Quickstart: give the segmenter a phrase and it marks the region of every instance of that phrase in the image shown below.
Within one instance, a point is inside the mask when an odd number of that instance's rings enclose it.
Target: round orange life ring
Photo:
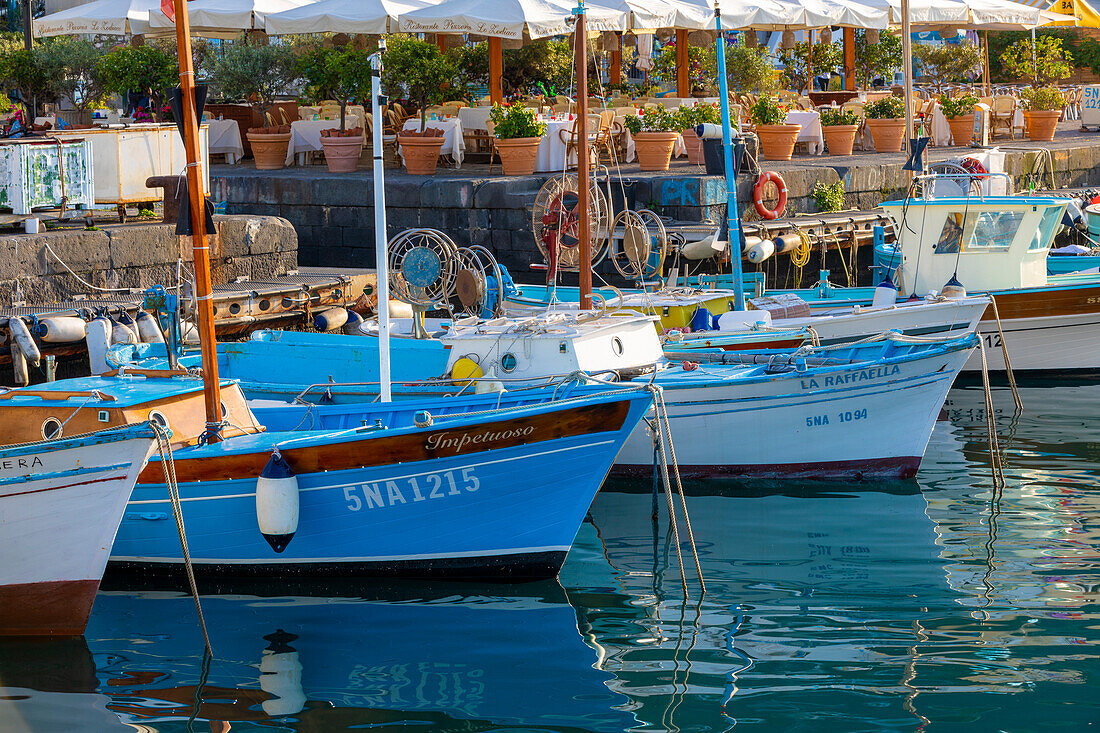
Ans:
[[[773,171],[768,171],[760,174],[754,186],[753,193],[755,209],[760,216],[767,220],[777,219],[784,210],[787,202],[787,188],[784,180],[779,174]],[[762,196],[764,185],[769,181],[775,184],[779,193],[779,200],[775,209],[769,209],[764,205]]]

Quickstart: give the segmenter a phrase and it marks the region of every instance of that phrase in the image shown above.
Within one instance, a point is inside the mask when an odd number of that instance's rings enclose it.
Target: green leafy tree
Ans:
[[[1038,36],[1034,45],[1029,37],[1010,45],[999,55],[1003,69],[1010,75],[1016,78],[1029,78],[1035,80],[1039,85],[1048,86],[1071,75],[1073,57],[1063,46],[1062,39],[1054,36]]]
[[[939,93],[945,84],[969,79],[979,74],[982,61],[981,50],[977,45],[965,42],[957,44],[916,44],[913,48],[913,56],[919,67],[922,75],[928,77]]]
[[[103,88],[106,92],[118,94],[125,100],[128,92],[142,92],[148,94],[153,104],[153,113],[163,108],[166,94],[178,85],[179,75],[178,64],[174,57],[159,49],[149,45],[117,49],[101,56],[95,64]]]
[[[880,31],[876,42],[868,42],[867,31],[857,30],[855,36],[855,76],[858,87],[870,87],[874,79],[880,77],[888,80],[902,65],[903,61],[901,36],[890,31]]]
[[[387,91],[394,97],[397,90],[406,90],[409,98],[419,102],[421,117],[421,129],[426,128],[426,106],[445,101],[446,97],[453,93],[452,82],[456,75],[456,68],[451,58],[441,53],[435,44],[408,37],[398,37],[390,41],[383,57],[383,82]]]
[[[41,43],[37,47],[39,62],[45,72],[54,79],[60,96],[70,102],[75,109],[84,112],[105,102],[105,86],[98,64],[103,52],[90,42],[76,37],[59,37],[48,43]]]
[[[268,126],[267,111],[278,97],[289,93],[294,83],[300,78],[295,49],[284,44],[256,45],[238,40],[227,48],[214,66],[212,80],[215,88],[222,97],[233,99],[243,99],[259,111],[264,121],[264,127]]]
[[[716,75],[716,55],[713,48],[709,49],[689,45],[687,59],[689,84],[692,90],[701,89],[705,90],[714,86]],[[650,76],[658,81],[675,85],[677,81],[677,45],[673,38],[652,56],[653,68],[650,72]]]
[[[58,84],[61,79],[51,74],[40,62],[42,52],[38,49],[30,49],[18,48],[4,56],[0,63],[0,75],[6,85],[17,90],[25,103],[35,109],[39,104],[56,102],[60,95]]]
[[[321,47],[307,51],[298,58],[298,72],[309,86],[311,95],[317,98],[334,98],[340,103],[340,130],[344,131],[346,127],[346,108],[350,102],[368,98],[371,92],[371,68],[370,53],[352,48],[325,48]]]
[[[782,82],[782,74],[773,66],[771,57],[766,48],[758,46],[750,47],[740,44],[731,44],[726,46],[726,65],[728,84],[732,90],[772,93],[778,90]],[[717,56],[715,51],[712,55]]]
[[[841,44],[835,43],[822,44],[818,43],[812,45],[803,40],[790,49],[782,48],[778,49],[776,57],[785,69],[785,75],[795,89],[800,92],[809,88],[809,75],[835,71],[842,63],[843,51]]]

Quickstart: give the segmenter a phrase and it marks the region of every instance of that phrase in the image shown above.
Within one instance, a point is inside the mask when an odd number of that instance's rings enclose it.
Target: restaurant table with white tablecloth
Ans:
[[[299,120],[291,123],[291,138],[286,159],[286,165],[293,165],[296,157],[298,165],[304,165],[306,161],[306,153],[323,150],[320,139],[322,130],[331,129],[340,129],[340,120]],[[357,116],[348,114],[346,118],[346,129],[352,129],[362,124]]]
[[[454,117],[434,120],[428,119],[426,123],[427,128],[443,129],[444,133],[444,140],[439,154],[450,156],[456,168],[461,167],[465,150],[465,143],[463,135],[463,125],[460,118]],[[408,119],[403,126],[403,130],[422,131],[420,117]],[[400,147],[397,153],[401,154]]]
[[[813,155],[820,155],[824,150],[824,137],[820,122],[820,113],[816,111],[791,110],[786,114],[786,124],[800,124],[801,128],[796,141],[808,143],[808,152]]]
[[[483,107],[464,107],[459,109],[458,116],[464,130],[486,130],[492,107],[485,106]]]
[[[204,123],[209,127],[209,154],[226,154],[226,162],[233,165],[240,160],[244,154],[243,144],[239,126],[237,120],[226,120],[208,120]]]

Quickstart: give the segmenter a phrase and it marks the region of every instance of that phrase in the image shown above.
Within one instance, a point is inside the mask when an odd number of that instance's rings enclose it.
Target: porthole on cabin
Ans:
[[[612,338],[611,343],[612,352],[617,356],[622,356],[624,351],[624,347],[623,343],[620,338],[616,336]]]
[[[229,307],[230,313],[234,315],[239,314],[242,308],[239,302],[233,302]]]
[[[504,372],[509,373],[513,372],[518,367],[518,361],[516,356],[510,352],[506,352],[501,358],[501,367]]]
[[[41,432],[43,439],[50,440],[61,437],[63,433],[63,425],[61,421],[54,417],[49,417],[42,423]]]
[[[259,303],[259,309],[262,311],[267,311],[271,306],[270,300],[266,299],[262,299]]]

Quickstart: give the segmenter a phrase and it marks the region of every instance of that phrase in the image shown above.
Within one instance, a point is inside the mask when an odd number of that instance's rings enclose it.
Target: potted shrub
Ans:
[[[489,116],[494,125],[495,144],[500,156],[504,175],[530,175],[534,173],[538,150],[542,137],[546,130],[546,124],[537,121],[535,110],[515,105],[506,108],[495,104]]]
[[[703,141],[696,133],[695,128],[700,124],[721,124],[721,115],[720,108],[715,104],[697,103],[691,106],[682,106],[675,114],[677,121],[676,127],[681,130],[688,160],[690,164],[700,165],[704,164]]]
[[[261,128],[249,128],[246,133],[253,153],[257,170],[272,170],[284,167],[291,135],[290,125],[275,126],[267,113],[276,97],[288,93],[292,84],[298,79],[295,51],[288,45],[256,45],[247,42],[242,38],[227,47],[213,69],[213,84],[222,96],[232,99],[242,99],[251,104],[259,113],[264,122]]]
[[[1056,87],[1044,87],[1036,88],[1032,87],[1022,90],[1021,95],[1024,106],[1024,118],[1029,139],[1035,141],[1053,141],[1056,130],[1057,124],[1061,116],[1065,100],[1061,92]]]
[[[402,129],[398,134],[398,141],[407,171],[414,174],[434,174],[444,139],[442,130],[427,127],[427,105],[443,102],[451,91],[451,83],[458,75],[454,63],[433,44],[410,37],[400,37],[391,40],[384,56],[384,81],[391,96],[400,97],[396,92],[401,89],[407,89],[409,99],[418,101],[420,108],[420,132]]]
[[[899,97],[887,97],[867,104],[864,108],[867,126],[871,133],[876,152],[897,152],[901,151],[905,135],[905,102]]]
[[[946,95],[940,95],[939,100],[940,107],[947,119],[951,132],[954,146],[966,146],[970,144],[973,136],[974,122],[974,105],[978,102],[977,98],[971,95],[965,95],[958,98],[952,99]]]
[[[852,110],[843,111],[839,109],[830,107],[822,110],[820,121],[829,155],[851,155],[853,150],[855,138],[859,127],[859,116]]]
[[[768,160],[790,160],[801,128],[800,124],[785,124],[787,109],[778,103],[778,99],[764,94],[750,109],[750,116],[755,126],[760,143],[762,155]]]
[[[641,171],[657,171],[668,170],[672,152],[679,134],[677,127],[678,122],[674,113],[662,106],[642,110],[636,115],[627,115],[624,119],[623,125],[630,133],[633,139],[637,158]]]
[[[1024,114],[1028,135],[1031,140],[1042,141],[1052,140],[1065,103],[1064,96],[1053,86],[1056,81],[1069,77],[1072,72],[1072,57],[1063,47],[1061,38],[1043,35],[1034,40],[1024,39],[1008,47],[999,57],[1005,71],[1013,77],[1033,80],[1033,86],[1021,92],[1025,109]]]
[[[371,66],[369,53],[348,46],[343,48],[318,48],[305,52],[299,60],[299,72],[308,85],[313,96],[324,98],[330,96],[340,103],[340,128],[321,130],[321,141],[329,172],[350,172],[356,169],[364,141],[364,129],[361,124],[349,129],[347,125],[346,114],[348,102],[370,96]]]

